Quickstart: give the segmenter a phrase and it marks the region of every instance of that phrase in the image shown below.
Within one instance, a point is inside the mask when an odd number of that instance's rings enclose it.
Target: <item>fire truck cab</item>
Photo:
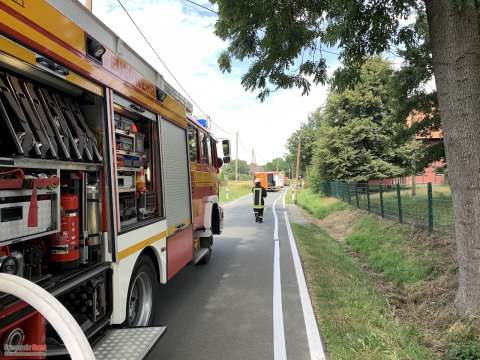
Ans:
[[[207,127],[191,116],[192,104],[163,79],[161,75],[76,0],[0,0],[0,273],[14,274],[38,285],[57,298],[73,316],[91,342],[97,344],[95,354],[100,360],[126,348],[135,350],[132,358],[141,358],[161,336],[165,327],[151,327],[155,312],[157,287],[166,283],[188,264],[207,263],[212,253],[213,236],[222,232],[223,212],[219,203],[218,172],[223,163],[230,160],[229,140],[222,141],[223,158],[218,154],[217,141]],[[42,359],[47,356],[64,355],[66,350],[56,332],[35,309],[25,302],[7,293],[0,295],[0,354],[2,359],[19,359],[16,348],[24,350],[33,345],[46,351],[28,357]],[[112,325],[123,326],[121,333],[111,329]]]

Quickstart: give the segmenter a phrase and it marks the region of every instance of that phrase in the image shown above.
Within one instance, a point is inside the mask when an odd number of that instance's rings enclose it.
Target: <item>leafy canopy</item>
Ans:
[[[323,114],[324,119],[318,131],[318,138],[313,156],[313,169],[314,179],[317,184],[319,180],[333,180],[366,181],[373,178],[383,178],[396,177],[412,172],[413,151],[422,151],[411,139],[401,136],[403,129],[403,124],[396,122],[394,115],[396,110],[395,103],[392,99],[392,90],[396,85],[396,78],[390,64],[386,61],[376,57],[366,62],[361,68],[358,82],[350,89],[330,93]]]
[[[343,69],[336,72],[335,81],[339,85],[346,84],[358,76],[358,71],[365,58],[390,49],[392,44],[399,44],[402,40],[402,31],[407,25],[401,25],[401,19],[406,19],[414,12],[422,8],[417,0],[366,1],[350,0],[280,0],[276,1],[264,0],[210,0],[218,5],[219,17],[216,23],[216,33],[220,38],[229,41],[229,46],[218,58],[220,68],[224,71],[231,71],[233,60],[247,61],[251,64],[242,78],[242,85],[248,90],[259,90],[258,97],[263,101],[272,91],[282,88],[300,87],[306,95],[309,91],[312,84],[325,83],[327,79],[327,66],[322,46],[339,48]]]

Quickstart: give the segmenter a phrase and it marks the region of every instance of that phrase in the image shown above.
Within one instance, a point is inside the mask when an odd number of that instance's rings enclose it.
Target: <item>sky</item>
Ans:
[[[213,125],[212,129],[217,138],[231,138],[233,156],[235,149],[235,131],[240,133],[239,158],[250,162],[254,147],[257,163],[262,164],[274,158],[283,156],[286,152],[285,144],[289,136],[307,119],[308,115],[325,102],[328,91],[326,86],[313,86],[308,96],[302,96],[299,89],[280,90],[271,94],[265,102],[261,103],[256,97],[256,93],[246,92],[241,85],[241,77],[248,65],[234,62],[232,73],[222,73],[218,68],[217,57],[229,45],[214,34],[214,26],[217,16],[192,4],[185,0],[121,0],[133,18],[157,51],[164,62],[194,100],[225,132]],[[93,12],[98,17],[136,51],[161,73],[168,82],[181,92],[179,87],[143,39],[116,0],[93,0]],[[335,55],[326,55],[330,72],[339,65]],[[212,8],[208,0],[198,0],[197,3]],[[194,115],[204,115],[200,109],[194,109]]]

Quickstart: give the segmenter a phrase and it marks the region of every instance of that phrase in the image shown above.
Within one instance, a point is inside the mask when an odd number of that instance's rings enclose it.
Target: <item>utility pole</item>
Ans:
[[[235,141],[236,147],[235,165],[235,181],[238,181],[238,150],[239,134],[237,130],[236,132],[236,143]]]
[[[296,168],[295,181],[294,200],[293,198],[295,205],[297,202],[298,182],[299,180],[300,161],[301,145],[301,138],[300,135],[298,138],[297,151]]]

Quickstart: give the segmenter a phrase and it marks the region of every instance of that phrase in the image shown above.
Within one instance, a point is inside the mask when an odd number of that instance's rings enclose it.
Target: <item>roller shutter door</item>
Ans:
[[[189,172],[187,155],[186,132],[185,130],[167,121],[162,119],[161,124],[162,153],[163,157],[164,180],[165,198],[165,208],[168,228],[175,227],[187,222],[191,222],[190,199]]]

